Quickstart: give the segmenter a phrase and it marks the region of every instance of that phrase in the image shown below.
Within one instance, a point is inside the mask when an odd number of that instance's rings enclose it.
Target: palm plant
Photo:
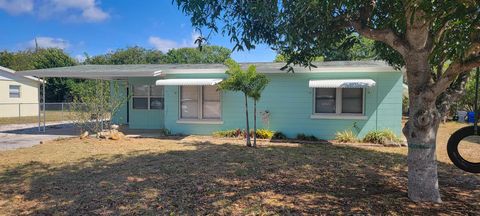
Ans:
[[[252,79],[250,84],[251,86],[251,90],[248,95],[250,97],[254,100],[254,123],[253,121],[254,127],[254,139],[253,146],[256,147],[257,130],[257,126],[256,122],[257,118],[257,103],[259,100],[261,96],[262,91],[263,91],[269,82],[269,80],[264,74],[260,74],[255,71],[257,70],[254,70],[255,74]]]
[[[240,91],[244,94],[245,102],[246,126],[246,146],[251,147],[252,145],[250,139],[249,127],[248,106],[248,96],[252,90],[252,82],[251,82],[254,78],[256,73],[254,65],[249,66],[247,70],[245,71],[241,69],[240,65],[233,60],[229,58],[225,63],[229,69],[225,73],[230,76],[218,85],[220,90],[236,91]]]

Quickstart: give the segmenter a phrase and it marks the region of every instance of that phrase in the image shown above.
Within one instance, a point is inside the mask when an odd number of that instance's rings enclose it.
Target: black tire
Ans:
[[[448,141],[447,148],[448,155],[451,161],[459,168],[467,172],[474,173],[480,173],[480,163],[476,163],[470,162],[464,159],[460,154],[458,150],[458,146],[461,140],[469,136],[471,136],[475,135],[474,132],[474,126],[468,126],[458,130],[452,134]],[[478,129],[480,132],[480,127]],[[480,154],[480,152],[477,153]]]

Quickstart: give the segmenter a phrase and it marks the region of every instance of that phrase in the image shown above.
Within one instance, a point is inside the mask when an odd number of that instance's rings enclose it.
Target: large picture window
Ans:
[[[133,86],[132,105],[133,109],[157,110],[163,110],[164,108],[164,95],[163,86],[136,85]]]
[[[20,98],[20,85],[9,85],[9,97],[12,98]]]
[[[218,91],[216,86],[180,86],[180,119],[201,120],[201,119],[210,120],[217,120],[221,119],[221,109],[220,92]]]
[[[314,114],[349,114],[362,115],[364,112],[364,88],[315,88],[314,105]]]

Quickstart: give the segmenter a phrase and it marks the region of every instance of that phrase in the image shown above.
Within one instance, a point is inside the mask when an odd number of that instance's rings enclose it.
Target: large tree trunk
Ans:
[[[408,76],[409,88],[410,107],[409,120],[402,131],[407,138],[408,144],[408,195],[411,200],[418,202],[441,202],[439,190],[436,157],[436,138],[440,120],[440,116],[435,103],[437,97],[428,90],[431,81],[429,76],[430,72],[430,68],[428,62],[428,56],[424,53],[412,54],[405,62]]]
[[[254,135],[253,147],[254,147],[258,146],[256,145],[257,137],[256,133],[257,129],[257,123],[256,125],[257,115],[256,106],[257,102],[258,101],[254,100],[254,123],[253,121],[254,127],[254,132],[253,137]]]
[[[246,119],[246,145],[249,147],[253,146],[252,145],[250,139],[250,131],[249,124],[248,107],[248,98],[246,93],[245,96],[245,103]]]

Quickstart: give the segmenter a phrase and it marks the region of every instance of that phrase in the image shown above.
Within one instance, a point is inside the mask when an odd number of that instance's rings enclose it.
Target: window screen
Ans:
[[[199,91],[198,93],[199,88],[196,86],[181,86],[181,99],[180,103],[181,109],[181,116],[179,117],[186,119],[196,119],[199,117],[198,112],[198,99]]]
[[[361,114],[363,111],[363,89],[361,88],[343,88],[342,91],[342,113],[350,113]]]
[[[20,85],[10,85],[9,88],[9,97],[12,98],[20,98]]]
[[[164,109],[164,87],[162,86],[151,86],[150,91],[150,109]]]
[[[221,116],[220,94],[220,92],[218,91],[216,86],[203,86],[203,108],[202,106],[203,114],[203,118],[208,119],[219,119]]]
[[[315,113],[335,113],[336,111],[336,89],[334,88],[316,88],[315,91]]]
[[[148,87],[150,86],[146,85],[141,85],[137,86],[134,86],[133,91],[133,96],[146,96],[144,97],[148,96]]]

